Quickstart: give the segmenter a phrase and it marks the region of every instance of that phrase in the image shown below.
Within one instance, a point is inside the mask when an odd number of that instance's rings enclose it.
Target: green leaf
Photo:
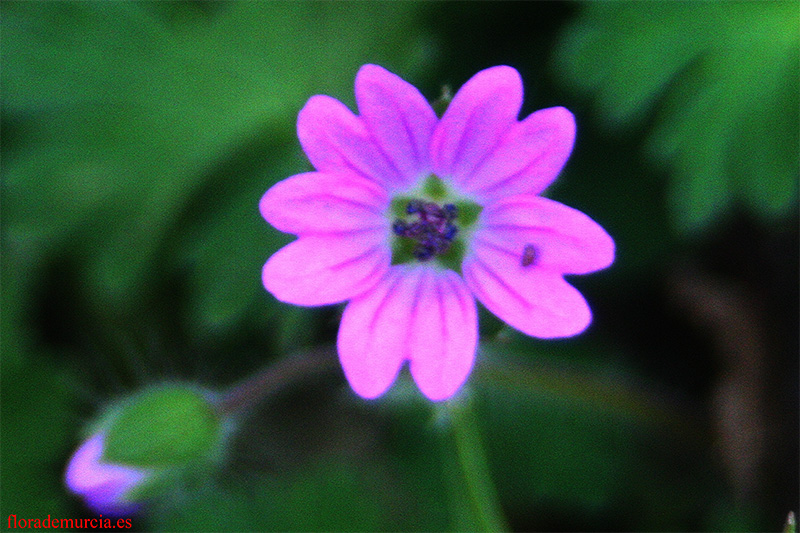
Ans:
[[[797,201],[799,108],[797,98],[800,75],[800,16],[795,3],[778,1],[766,3],[740,2],[708,3],[659,2],[641,3],[588,3],[576,21],[564,31],[556,56],[556,67],[564,82],[594,97],[600,117],[611,127],[629,126],[647,121],[653,125],[646,145],[652,157],[672,169],[671,207],[674,226],[683,233],[704,230],[724,215],[734,203],[741,203],[766,222],[788,214]]]
[[[28,352],[20,365],[13,366],[3,365],[0,395],[2,443],[0,461],[3,484],[2,511],[4,518],[13,513],[23,517],[67,516],[68,507],[67,493],[63,485],[63,472],[70,446],[74,441],[72,432],[79,421],[71,385],[76,379],[75,375],[51,359],[42,357],[41,353]],[[4,329],[3,360],[7,361],[9,347],[4,340],[9,331]]]
[[[308,166],[297,154],[294,126],[298,110],[312,94],[330,93],[352,102],[353,79],[359,66],[367,61],[405,65],[405,52],[414,50],[419,37],[408,29],[418,9],[409,3],[350,4],[307,2],[261,2],[225,3],[207,9],[139,3],[67,2],[55,4],[12,2],[3,5],[3,120],[13,126],[4,133],[3,189],[5,214],[14,231],[25,239],[69,243],[69,252],[80,255],[91,300],[104,312],[131,308],[166,262],[177,260],[171,238],[207,222],[215,229],[190,255],[207,262],[195,272],[198,289],[209,291],[194,304],[201,326],[227,324],[259,293],[259,268],[276,244],[256,229],[258,199],[271,184]],[[185,216],[185,210],[212,188],[221,206]],[[258,165],[246,161],[239,176],[221,170],[238,168],[230,160],[259,145]]]
[[[258,210],[258,201],[266,189],[265,183],[293,173],[298,157],[297,151],[287,149],[294,141],[283,129],[269,129],[258,133],[248,142],[233,152],[210,173],[204,187],[188,201],[175,225],[179,229],[169,236],[169,248],[179,268],[189,271],[188,311],[192,333],[199,338],[225,330],[255,306],[265,307],[270,318],[279,310],[278,302],[264,292],[259,273],[267,258],[293,238],[275,230],[265,223]],[[220,187],[231,182],[235,187]]]
[[[115,463],[146,467],[180,467],[192,462],[210,458],[221,437],[222,422],[208,401],[200,392],[183,386],[165,386],[145,391],[127,401],[121,408],[108,429],[104,460]]]
[[[209,531],[373,531],[382,529],[383,512],[380,495],[376,493],[376,479],[370,479],[375,473],[364,467],[332,458],[324,464],[311,465],[299,475],[267,477],[253,476],[247,479],[246,485],[228,486],[221,485],[194,492],[178,506],[166,501],[163,511],[154,514],[155,525],[159,530],[176,531],[194,530]]]

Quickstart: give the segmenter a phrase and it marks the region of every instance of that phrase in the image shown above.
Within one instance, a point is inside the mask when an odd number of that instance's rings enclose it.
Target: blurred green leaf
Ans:
[[[800,16],[795,2],[762,2],[689,3],[677,2],[624,2],[587,4],[578,19],[564,31],[556,56],[556,68],[565,83],[594,96],[601,117],[612,127],[641,123],[655,112],[647,148],[656,159],[669,164],[673,172],[671,188],[671,208],[674,225],[684,233],[705,229],[727,211],[734,202],[740,202],[766,221],[788,214],[797,199],[798,157],[798,86],[800,78]]]
[[[394,511],[390,529],[413,531],[437,531],[452,530],[473,525],[472,516],[458,506],[463,502],[462,479],[455,480],[458,486],[451,487],[450,483],[459,476],[452,439],[447,435],[440,421],[435,419],[429,402],[420,395],[410,376],[403,373],[382,401],[392,415],[389,422],[388,445],[392,468],[396,473],[394,490],[402,499],[402,506]]]
[[[167,237],[206,227],[187,258],[194,261],[196,288],[203,294],[192,304],[192,316],[205,326],[226,323],[250,304],[259,290],[259,268],[280,242],[267,237],[257,211],[258,198],[273,183],[308,166],[297,154],[294,126],[297,112],[309,96],[325,91],[352,101],[352,83],[358,67],[366,61],[407,64],[403,51],[416,48],[417,35],[409,29],[417,8],[407,3],[350,4],[307,2],[233,2],[208,7],[151,3],[62,2],[58,4],[10,2],[3,5],[3,119],[13,126],[4,137],[3,189],[7,220],[19,238],[41,242],[72,239],[71,251],[85,257],[87,287],[99,308],[113,310],[136,301],[165,262],[177,262]],[[186,210],[212,189],[218,205],[187,215]]]
[[[30,348],[29,344],[30,336],[29,326],[26,314],[30,309],[31,273],[33,266],[38,258],[26,257],[22,249],[22,244],[9,238],[4,225],[0,231],[0,275],[3,281],[2,291],[0,291],[0,304],[3,308],[0,312],[0,327],[3,334],[1,359],[4,372],[8,373],[19,369],[22,365]],[[18,275],[21,271],[28,275]]]
[[[704,508],[713,493],[714,476],[698,467],[704,460],[701,443],[705,437],[698,423],[676,406],[647,392],[647,388],[635,381],[635,374],[614,363],[599,362],[597,351],[587,355],[577,350],[561,349],[556,356],[523,352],[512,343],[483,343],[481,350],[482,363],[476,368],[474,383],[479,393],[478,411],[481,415],[495,484],[509,513],[537,517],[533,523],[522,525],[523,529],[551,529],[556,526],[586,529],[592,523],[571,514],[571,509],[581,509],[584,516],[602,516],[611,508],[631,506],[627,522],[618,524],[617,529],[661,529],[670,527]],[[691,529],[694,524],[687,522],[681,528]]]
[[[68,447],[74,442],[74,430],[77,420],[69,383],[75,381],[75,376],[61,366],[28,353],[25,364],[13,369],[4,364],[0,384],[2,413],[0,417],[2,437],[0,463],[2,470],[2,511],[4,518],[13,513],[25,518],[67,515],[66,492],[62,481]],[[5,362],[8,348],[5,341],[8,330],[3,329],[3,353]]]
[[[258,210],[258,201],[265,190],[265,182],[272,183],[297,171],[298,153],[285,147],[295,145],[295,140],[282,129],[272,128],[259,133],[210,171],[203,188],[187,202],[176,222],[166,245],[178,267],[191,271],[187,310],[193,335],[201,339],[230,325],[255,305],[264,307],[271,316],[279,308],[275,300],[262,289],[260,271],[268,256],[293,238],[266,225]]]
[[[155,527],[168,531],[198,530],[203,531],[374,531],[382,528],[383,513],[381,496],[375,492],[375,472],[364,465],[359,466],[333,459],[325,463],[309,467],[299,476],[253,477],[247,480],[246,487],[209,486],[187,495],[186,501],[178,501],[172,496],[170,502],[165,502],[163,511],[153,514]]]

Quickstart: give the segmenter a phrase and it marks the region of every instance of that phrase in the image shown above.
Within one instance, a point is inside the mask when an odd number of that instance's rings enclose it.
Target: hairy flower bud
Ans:
[[[148,388],[110,407],[95,425],[92,435],[81,444],[68,463],[64,479],[68,488],[83,498],[89,508],[100,513],[119,515],[135,512],[144,500],[157,494],[182,474],[199,466],[216,463],[220,458],[226,434],[227,420],[219,414],[205,392],[183,384],[172,384]]]

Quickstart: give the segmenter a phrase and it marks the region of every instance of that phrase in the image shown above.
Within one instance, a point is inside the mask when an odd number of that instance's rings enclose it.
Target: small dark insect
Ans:
[[[526,244],[523,249],[521,264],[524,268],[525,267],[531,266],[534,262],[536,256],[536,252],[535,247],[531,244]]]

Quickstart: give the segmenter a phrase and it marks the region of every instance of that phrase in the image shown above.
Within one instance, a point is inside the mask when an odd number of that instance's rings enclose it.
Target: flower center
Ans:
[[[469,237],[482,209],[478,204],[451,193],[445,183],[438,176],[430,175],[410,195],[394,197],[391,204],[393,242],[392,247],[392,264],[398,264],[416,262],[434,262],[438,265],[459,272],[466,248],[465,243]]]
[[[408,202],[406,209],[408,215],[417,216],[417,220],[410,222],[399,218],[394,221],[392,228],[395,235],[412,240],[416,243],[412,252],[413,256],[418,260],[423,262],[444,254],[450,249],[451,243],[458,232],[458,228],[453,224],[457,216],[458,210],[456,206],[450,203],[440,206],[433,202],[426,202],[419,200],[413,200]]]

